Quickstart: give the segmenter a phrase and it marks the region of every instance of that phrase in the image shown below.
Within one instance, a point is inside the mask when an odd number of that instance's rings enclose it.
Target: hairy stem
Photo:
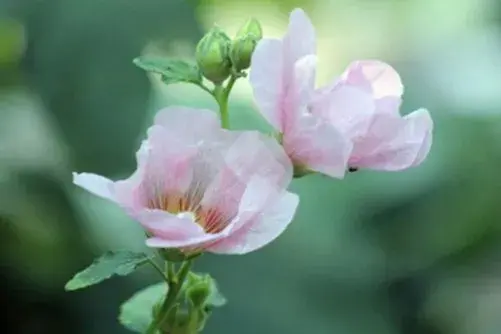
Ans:
[[[174,272],[174,268],[172,264],[167,264],[168,285],[169,289],[168,290],[167,295],[160,309],[155,318],[150,325],[145,334],[156,334],[166,320],[168,313],[171,308],[176,302],[179,294],[182,288],[184,282],[189,272],[193,262],[193,260],[186,260],[181,266],[177,274],[173,277],[171,276]]]

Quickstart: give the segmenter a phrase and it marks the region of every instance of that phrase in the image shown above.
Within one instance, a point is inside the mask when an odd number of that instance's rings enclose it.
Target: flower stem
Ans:
[[[220,111],[221,123],[222,127],[229,130],[230,124],[229,116],[228,103],[229,95],[235,83],[239,76],[234,73],[230,78],[225,88],[221,85],[215,87],[214,91],[214,95],[219,106]]]
[[[168,313],[171,308],[175,304],[184,282],[188,274],[193,263],[193,260],[186,260],[181,266],[177,274],[173,276],[171,276],[174,272],[174,268],[172,264],[167,264],[168,287],[167,295],[160,309],[155,318],[150,325],[145,333],[146,334],[156,334],[160,327],[163,325],[167,318]]]

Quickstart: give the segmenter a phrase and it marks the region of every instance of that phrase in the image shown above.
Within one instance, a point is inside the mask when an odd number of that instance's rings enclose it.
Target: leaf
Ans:
[[[125,276],[133,272],[134,270],[148,261],[148,256],[143,253],[137,253],[126,251],[121,251],[119,252],[108,252],[96,260],[88,267],[74,276],[65,286],[65,290],[71,291],[97,284],[113,276],[114,275]]]
[[[198,84],[202,84],[202,74],[196,65],[177,59],[168,59],[155,56],[141,56],[133,60],[135,65],[149,72],[160,74],[163,82],[166,84],[171,84],[183,82]]]
[[[161,282],[150,286],[138,292],[121,305],[119,319],[120,323],[127,328],[132,331],[140,333],[144,333],[153,320],[153,315],[152,311],[156,303],[158,303],[166,294],[168,290],[167,285],[163,282]]]

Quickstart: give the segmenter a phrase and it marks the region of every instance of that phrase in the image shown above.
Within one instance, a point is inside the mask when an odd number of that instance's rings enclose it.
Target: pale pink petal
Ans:
[[[148,144],[150,152],[148,159],[145,164],[144,176],[141,185],[148,199],[154,199],[163,194],[168,193],[184,193],[188,188],[191,182],[193,175],[192,161],[199,150],[199,146],[194,145],[191,140],[185,140],[189,135],[187,134],[183,137],[158,125],[154,125],[148,131]]]
[[[359,142],[355,144],[355,148],[352,157],[349,162],[352,167],[391,171],[402,170],[420,164],[428,154],[431,147],[433,124],[432,120],[427,110],[421,109],[403,118],[387,114],[380,114],[375,118],[373,123],[370,128],[368,135]]]
[[[320,117],[305,113],[296,119],[295,132],[290,134],[284,138],[284,146],[286,151],[294,163],[312,170],[337,178],[343,178],[347,167],[347,163],[353,146],[352,143],[335,128]]]
[[[88,173],[77,173],[73,172],[73,183],[83,188],[93,194],[108,200],[115,201],[114,182],[102,176],[94,174]]]
[[[285,93],[284,79],[283,46],[282,41],[274,39],[262,39],[256,47],[251,59],[251,65],[249,75],[249,79],[253,92],[256,104],[260,112],[267,121],[278,131],[282,131],[282,114],[281,105],[283,97]]]
[[[388,96],[389,97],[385,97],[375,100],[375,104],[376,112],[379,113],[386,113],[398,115],[400,114],[400,107],[402,103],[402,98],[398,97]]]
[[[159,111],[155,117],[155,124],[160,125],[174,136],[180,136],[185,142],[188,140],[195,143],[203,139],[208,139],[214,135],[220,128],[220,121],[216,113],[211,110],[205,109],[199,109],[180,106],[170,106]]]
[[[233,170],[227,166],[224,166],[212,180],[206,189],[201,202],[202,208],[211,208],[217,212],[222,224],[228,223],[230,221],[236,216],[241,198],[247,185],[240,178],[236,176]]]
[[[129,213],[131,213],[142,208],[147,200],[147,198],[142,197],[142,194],[140,190],[140,185],[144,178],[145,166],[150,153],[150,147],[147,140],[143,140],[139,149],[136,153],[137,167],[136,171],[127,179],[117,181],[113,184],[117,202]]]
[[[225,163],[239,179],[246,183],[255,175],[266,177],[268,181],[280,188],[285,187],[290,183],[292,176],[292,166],[290,161],[283,149],[276,141],[275,139],[262,134],[257,131],[246,131],[240,133],[235,139],[233,144],[226,153],[224,159]]]
[[[396,70],[389,65],[383,62],[375,60],[364,60],[360,61],[357,61],[349,65],[348,68],[343,75],[344,80],[349,84],[361,87],[365,87],[369,84],[374,98],[379,99],[385,97],[394,97],[399,98],[402,96],[404,88],[399,75]]]
[[[229,236],[209,247],[209,251],[214,253],[231,254],[244,254],[258,249],[266,245],[276,239],[285,230],[292,220],[299,202],[298,195],[286,191],[279,193],[272,192],[276,196],[266,196],[266,193],[271,193],[268,185],[262,183],[256,182],[254,186],[250,186],[243,198],[241,203],[239,212],[243,222],[236,224],[234,229],[230,231]],[[249,213],[256,212],[256,211],[261,213],[249,217]]]
[[[292,127],[295,125],[293,121],[297,116],[306,112],[307,112],[308,106],[315,93],[315,84],[317,57],[314,55],[307,55],[298,60],[294,65],[292,80],[289,82],[287,91],[283,103],[282,101],[283,117],[283,122],[284,126],[283,131],[285,135],[294,130]]]
[[[305,56],[316,53],[316,33],[311,21],[305,12],[301,9],[296,8],[292,11],[289,18],[288,30],[284,38],[284,53],[286,68],[291,68],[296,61]]]
[[[375,104],[373,99],[369,93],[357,87],[343,83],[338,83],[328,92],[324,91],[315,96],[310,106],[310,111],[314,114],[322,117],[327,120],[344,135],[350,139],[354,139],[365,135],[367,132],[375,112]]]
[[[216,240],[223,237],[225,234],[207,234],[200,225],[196,223],[193,219],[187,216],[174,215],[164,211],[156,210],[146,210],[138,214],[137,219],[153,237],[146,242],[149,247],[160,248],[181,248],[197,246],[202,243]]]
[[[404,117],[406,120],[413,123],[415,127],[414,132],[418,133],[422,131],[425,133],[422,145],[416,156],[416,158],[412,164],[412,166],[416,166],[420,164],[425,160],[429,153],[431,149],[433,138],[433,121],[427,109],[420,109]],[[414,120],[414,122],[411,121]]]

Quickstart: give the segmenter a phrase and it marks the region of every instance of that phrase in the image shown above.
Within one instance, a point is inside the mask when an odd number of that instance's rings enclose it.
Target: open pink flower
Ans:
[[[315,31],[307,15],[300,8],[291,12],[288,30],[283,39],[263,39],[257,46],[251,61],[250,79],[256,102],[260,111],[275,129],[282,133],[284,148],[295,164],[336,177],[342,177],[347,167],[355,169],[366,168],[381,170],[399,170],[420,164],[428,154],[431,144],[433,124],[428,112],[422,109],[404,117],[398,115],[403,89],[399,76],[389,65],[376,61],[353,62],[342,76],[326,87],[315,89],[316,60]]]
[[[74,173],[74,183],[96,195],[106,198],[118,204],[147,230],[151,236],[147,241],[148,246],[158,248],[176,248],[188,253],[207,251],[216,253],[241,254],[255,250],[269,243],[284,231],[293,218],[298,202],[298,196],[285,190],[292,178],[292,167],[290,161],[276,141],[257,132],[250,131],[240,132],[221,129],[216,115],[212,111],[179,107],[170,107],[159,112],[152,127],[148,131],[148,138],[142,144],[137,154],[137,170],[128,179],[115,182],[98,175],[85,173],[79,174]]]
[[[316,53],[315,31],[309,19],[302,10],[296,9],[291,14],[287,33],[283,39],[263,39],[258,44],[251,59],[250,80],[257,106],[262,114],[273,127],[282,134],[284,148],[294,164],[332,176],[340,178],[344,176],[352,147],[351,141],[326,119],[316,115],[311,110],[311,103],[315,95]],[[351,111],[370,112],[372,105],[372,100],[367,92],[356,87],[347,87],[332,96],[332,101],[336,100],[338,108],[347,113]]]
[[[396,171],[419,165],[427,156],[431,148],[432,138],[433,122],[427,110],[421,109],[402,117],[399,112],[403,93],[403,87],[399,74],[389,65],[380,61],[370,60],[352,62],[342,76],[329,86],[316,90],[311,107],[312,113],[325,118],[353,142],[354,146],[348,162],[349,167],[353,169],[364,168],[377,170]],[[356,87],[364,90],[372,96],[375,108],[369,113],[365,110],[355,109],[346,114],[346,110],[338,108],[332,96],[347,87]]]

